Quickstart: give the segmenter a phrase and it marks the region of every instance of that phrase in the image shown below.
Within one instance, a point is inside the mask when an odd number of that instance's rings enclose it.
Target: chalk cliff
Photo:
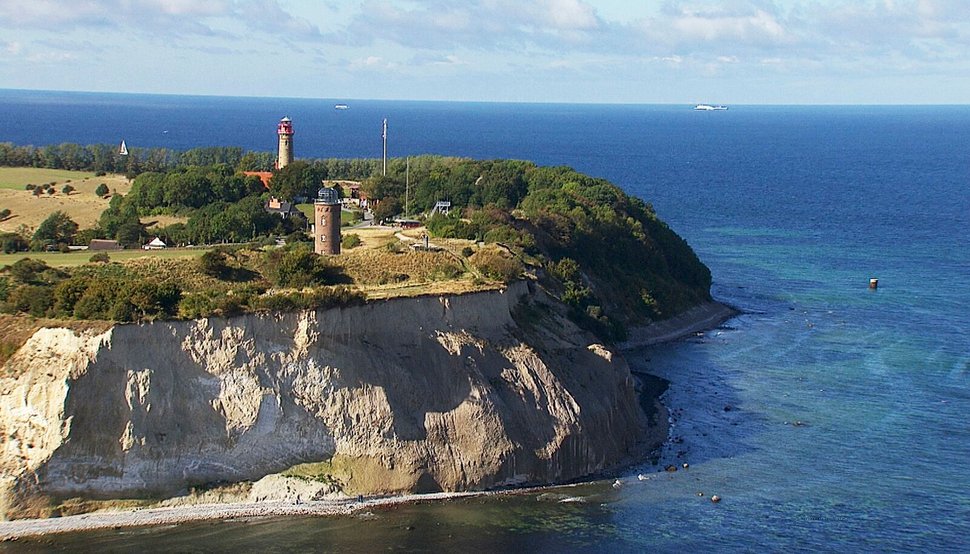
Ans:
[[[665,427],[647,421],[626,362],[559,315],[553,303],[530,283],[520,282],[505,290],[446,297],[401,298],[340,309],[115,326],[104,332],[48,328],[37,331],[6,364],[0,383],[0,491],[3,512],[15,515],[25,499],[47,496],[121,497],[177,494],[190,486],[218,482],[255,480],[301,463],[329,460],[333,477],[347,493],[381,493],[475,489],[514,484],[561,482],[604,470],[664,440]]]

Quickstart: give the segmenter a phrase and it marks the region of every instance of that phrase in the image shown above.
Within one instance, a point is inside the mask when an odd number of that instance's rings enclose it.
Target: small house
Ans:
[[[93,251],[114,250],[122,250],[123,248],[121,244],[116,240],[98,239],[92,239],[89,245],[89,250]]]
[[[142,247],[146,250],[155,250],[167,248],[167,244],[158,237],[157,237]]]

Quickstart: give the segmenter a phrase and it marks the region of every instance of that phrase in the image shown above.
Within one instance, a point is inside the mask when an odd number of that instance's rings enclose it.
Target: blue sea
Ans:
[[[382,119],[388,119],[388,152],[393,157],[427,154],[532,160],[543,165],[566,165],[608,180],[650,203],[713,270],[715,297],[742,310],[743,314],[702,336],[629,354],[632,366],[672,382],[665,398],[675,420],[659,466],[645,462],[622,472],[620,489],[605,481],[555,490],[577,501],[533,494],[416,505],[376,511],[372,517],[261,519],[77,534],[17,545],[26,549],[58,549],[293,552],[297,551],[780,552],[970,552],[970,106],[864,107],[733,106],[723,112],[695,112],[686,105],[557,105],[232,98],[0,91],[0,140],[19,144],[112,143],[180,149],[218,144],[273,151],[276,124],[283,115],[294,119],[296,157],[380,157]],[[671,474],[660,470],[666,464],[690,465]],[[879,278],[879,290],[868,290],[869,277]]]

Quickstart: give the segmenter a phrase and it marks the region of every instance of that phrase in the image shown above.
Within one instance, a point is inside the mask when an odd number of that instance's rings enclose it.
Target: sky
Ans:
[[[349,0],[0,0],[0,88],[277,97],[525,102],[792,104],[970,104],[970,0]]]

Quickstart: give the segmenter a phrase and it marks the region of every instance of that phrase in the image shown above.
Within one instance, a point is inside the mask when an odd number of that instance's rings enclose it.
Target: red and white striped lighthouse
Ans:
[[[292,123],[289,117],[283,117],[278,126],[279,145],[278,146],[278,156],[276,164],[276,169],[281,169],[290,163],[293,159],[293,146],[292,137],[294,133]]]

